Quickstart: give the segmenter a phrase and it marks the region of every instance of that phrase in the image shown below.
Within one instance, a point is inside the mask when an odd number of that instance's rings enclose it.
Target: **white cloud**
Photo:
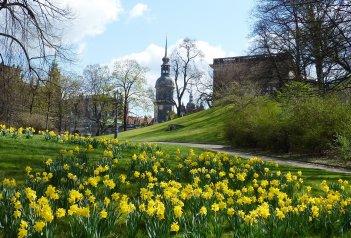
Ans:
[[[130,54],[113,59],[109,64],[110,68],[113,69],[113,62],[120,60],[127,59],[134,59],[143,66],[148,67],[150,70],[147,75],[148,84],[153,87],[154,87],[156,81],[159,76],[160,78],[160,70],[161,70],[160,66],[162,63],[162,58],[165,54],[165,50],[164,46],[153,44],[149,44],[143,51]],[[205,55],[204,59],[204,63],[207,65],[213,63],[213,58],[217,58],[226,57],[228,54],[219,46],[214,46],[209,43],[205,41],[197,41],[197,46]],[[168,47],[168,57],[176,46],[176,45],[182,41],[181,39]]]
[[[160,75],[160,66],[162,63],[162,58],[164,55],[164,47],[156,45],[157,44],[150,44],[150,45],[146,47],[143,51],[139,52],[133,53],[113,59],[110,64],[109,63],[111,69],[113,69],[113,64],[115,61],[128,59],[132,59],[136,60],[139,64],[150,69],[147,75],[148,84],[153,87],[157,79]]]
[[[196,43],[198,48],[204,53],[204,61],[209,64],[213,63],[213,58],[219,58],[226,57],[227,55],[227,53],[220,47],[222,46],[214,46],[205,41],[197,41]]]
[[[79,43],[77,50],[77,54],[80,55],[83,53],[87,46],[87,43],[85,42],[81,42],[83,43]]]
[[[132,9],[129,14],[130,19],[131,18],[134,18],[142,16],[145,12],[149,10],[149,7],[145,4],[141,3],[137,3]]]
[[[120,0],[61,0],[60,2],[63,6],[67,7],[72,11],[74,19],[68,22],[65,27],[64,32],[64,40],[69,43],[78,43],[86,37],[102,34],[105,30],[108,24],[118,20],[120,15],[123,11],[122,5]]]

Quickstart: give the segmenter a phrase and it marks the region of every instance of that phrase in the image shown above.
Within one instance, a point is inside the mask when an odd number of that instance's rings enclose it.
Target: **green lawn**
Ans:
[[[31,139],[26,139],[23,137],[15,138],[17,139],[6,137],[0,137],[0,182],[5,178],[14,178],[21,183],[24,182],[25,176],[24,170],[26,166],[31,166],[36,171],[40,171],[44,166],[44,162],[49,158],[55,158],[59,156],[61,149],[74,149],[77,145],[66,143],[64,144],[52,141],[45,141],[42,136],[35,136]],[[104,150],[100,148],[87,155],[93,160],[100,158]],[[173,158],[178,147],[170,145],[162,146]],[[127,166],[128,162],[132,155],[130,154],[124,154],[125,159],[121,161],[120,165],[123,167]],[[194,148],[195,153],[199,153],[204,150]],[[187,153],[188,149],[184,149],[182,153],[183,154]]]
[[[76,146],[73,144],[64,144],[56,142],[47,141],[46,142],[42,136],[34,136],[33,139],[17,138],[18,139],[0,137],[0,181],[4,178],[14,178],[20,182],[24,182],[25,176],[24,169],[27,165],[31,166],[34,170],[40,170],[44,167],[42,163],[50,157],[55,158],[58,156],[61,149],[72,149]],[[305,169],[287,166],[280,166],[279,169],[283,172],[290,171],[295,172],[301,169],[306,184],[311,185],[319,184],[322,180],[337,181],[339,178],[351,180],[351,175],[347,174],[343,174],[314,169]],[[176,152],[179,147],[182,151],[181,156],[186,156],[190,148],[181,146],[167,145],[161,144],[163,145],[159,145],[163,151],[170,155],[169,165],[173,168],[175,168],[177,163],[174,159],[178,155]],[[131,154],[123,154],[123,159],[120,164],[123,167],[128,167],[129,161],[130,163]],[[103,152],[103,149],[96,149],[93,153],[89,155],[91,159],[99,158]],[[196,154],[199,154],[205,150],[198,148],[193,148]],[[274,170],[274,165],[270,167]]]
[[[119,133],[119,138],[123,140],[138,141],[163,141],[186,142],[206,143],[223,144],[225,143],[224,135],[223,133],[226,119],[230,116],[229,111],[231,107],[226,107],[222,108],[213,108],[196,113],[187,116],[162,123],[138,129],[137,129]],[[182,125],[184,127],[171,131],[166,130],[170,124]]]
[[[54,158],[58,156],[61,149],[74,149],[75,145],[56,143],[58,142],[45,141],[42,136],[35,136],[31,139],[17,138],[0,137],[0,181],[4,178],[14,178],[21,182],[24,180],[24,168],[28,165],[37,170],[43,167],[43,163],[50,157]],[[93,156],[97,156],[98,151],[93,153]]]

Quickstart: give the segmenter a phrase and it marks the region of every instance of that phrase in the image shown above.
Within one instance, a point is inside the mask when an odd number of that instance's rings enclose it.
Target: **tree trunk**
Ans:
[[[51,95],[49,95],[48,102],[47,110],[46,117],[46,124],[45,127],[47,131],[48,129],[48,123],[50,110],[51,104]]]
[[[177,116],[180,117],[181,115],[181,111],[182,107],[181,102],[181,98],[178,97],[177,99],[178,103],[177,112]]]
[[[312,7],[309,7],[308,11],[309,15],[309,19],[311,26],[310,26],[312,49],[312,57],[314,58],[314,62],[315,66],[317,79],[320,89],[324,89],[324,82],[323,63],[324,59],[323,55],[322,38],[321,40],[322,34],[322,28],[320,20],[316,18],[315,14]]]
[[[34,92],[31,92],[31,101],[29,107],[29,111],[31,116],[33,112],[33,110],[35,100],[35,96]]]
[[[127,98],[124,99],[123,112],[123,130],[126,131],[127,129],[127,123],[128,111]]]
[[[299,21],[296,8],[295,10],[294,8],[293,14],[294,18],[295,32],[295,37],[294,37],[296,48],[296,54],[295,70],[295,79],[302,81],[302,77],[301,64],[302,60],[301,51],[301,33],[299,25]]]
[[[317,56],[315,64],[317,77],[318,83],[321,90],[323,90],[325,85],[324,79],[323,66],[322,60],[319,56],[318,58]]]
[[[58,119],[59,119],[58,128],[59,133],[61,133],[62,129],[62,124],[63,114],[62,110],[63,111],[62,103],[60,100],[59,105],[59,106],[58,110],[59,108]]]
[[[101,124],[99,119],[96,124],[96,132],[95,136],[99,136],[100,134],[100,132]]]

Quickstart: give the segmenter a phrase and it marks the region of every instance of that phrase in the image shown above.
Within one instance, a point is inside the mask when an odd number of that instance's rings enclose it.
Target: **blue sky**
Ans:
[[[215,1],[193,0],[152,0],[148,1],[120,0],[73,0],[67,2],[72,9],[77,19],[77,23],[73,30],[68,30],[71,38],[77,47],[79,60],[76,64],[78,71],[88,64],[108,64],[114,59],[123,58],[128,56],[142,53],[151,45],[163,47],[166,33],[168,37],[168,42],[171,47],[179,40],[186,37],[208,43],[208,48],[212,47],[217,48],[207,51],[206,47],[202,49],[208,58],[215,57],[232,56],[245,54],[250,28],[250,12],[254,4],[254,0],[219,0]]]

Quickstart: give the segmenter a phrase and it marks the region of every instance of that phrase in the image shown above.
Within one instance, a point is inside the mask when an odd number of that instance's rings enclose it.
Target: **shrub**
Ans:
[[[281,140],[282,137],[277,135],[280,133],[278,124],[281,124],[280,119],[282,112],[282,110],[279,103],[268,98],[262,97],[262,100],[258,100],[258,102],[247,106],[234,112],[230,121],[228,121],[225,134],[230,143],[234,145],[241,146],[258,147],[266,149],[278,149],[277,147],[282,145]]]
[[[351,140],[346,137],[341,135],[337,135],[333,145],[334,152],[336,152],[337,156],[338,156],[342,159],[346,160],[350,160],[351,158]]]
[[[30,126],[36,129],[37,130],[43,130],[47,129],[45,127],[46,116],[44,115],[39,114],[21,113],[19,115],[17,119],[16,125],[21,126],[25,125],[26,126]],[[54,127],[51,121],[49,121],[49,125],[48,126],[50,130],[54,129]]]
[[[306,85],[300,85],[295,83],[290,89],[278,94],[276,98],[270,98],[266,96],[260,96],[250,104],[245,107],[239,108],[237,107],[232,117],[227,123],[225,135],[230,144],[237,146],[245,146],[289,152],[323,153],[331,148],[338,135],[341,136],[347,140],[351,140],[351,106],[339,98],[335,95],[322,96],[314,94]]]
[[[288,115],[287,119],[284,123],[285,129],[289,137],[289,146],[292,151],[297,151],[316,152],[321,153],[329,149],[330,145],[338,134],[343,135],[350,138],[351,134],[351,128],[350,105],[344,104],[334,96],[329,97],[309,97],[297,104],[287,105],[284,109],[284,114]]]

